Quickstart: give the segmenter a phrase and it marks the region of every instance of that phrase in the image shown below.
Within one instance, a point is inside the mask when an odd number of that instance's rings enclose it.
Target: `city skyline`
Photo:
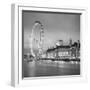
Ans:
[[[44,28],[44,33],[45,31],[44,37],[45,35],[44,42],[44,48],[47,48],[49,46],[54,46],[57,40],[63,40],[65,44],[68,44],[69,39],[72,39],[73,41],[74,42],[78,40],[80,40],[80,15],[78,14],[73,14],[69,13],[71,14],[61,13],[55,13],[51,14],[53,13],[37,12],[26,11],[24,12],[23,10],[23,21],[24,21],[23,23],[24,27],[23,25],[24,29],[23,27],[24,33],[24,48],[28,48],[29,46],[29,40],[32,28],[34,24],[34,22],[38,20],[43,24]],[[35,38],[39,39],[39,35],[40,31],[38,30],[41,29],[37,26],[35,30]]]

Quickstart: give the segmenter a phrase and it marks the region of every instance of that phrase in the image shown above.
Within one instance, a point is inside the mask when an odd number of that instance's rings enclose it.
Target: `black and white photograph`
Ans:
[[[37,77],[57,76],[63,76],[76,75],[80,75],[81,68],[79,67],[81,66],[80,61],[81,63],[80,54],[80,45],[81,47],[80,38],[80,13],[76,13],[60,12],[39,11],[28,10],[22,10],[22,78]]]

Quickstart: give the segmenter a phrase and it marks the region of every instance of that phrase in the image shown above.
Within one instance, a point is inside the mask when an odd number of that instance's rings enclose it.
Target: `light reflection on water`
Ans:
[[[28,62],[24,62],[24,77],[30,77],[45,76],[52,76],[67,75],[80,75],[80,62],[74,61],[69,62],[61,61],[50,61],[52,60],[47,61],[43,60],[44,61],[38,61]]]

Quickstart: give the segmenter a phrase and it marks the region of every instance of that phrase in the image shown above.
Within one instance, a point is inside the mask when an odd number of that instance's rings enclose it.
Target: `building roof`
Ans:
[[[76,49],[77,45],[78,44],[73,43],[75,44],[70,45],[72,46],[68,45],[57,46],[54,48],[55,47],[47,49],[46,53],[47,52],[51,52],[54,51],[58,49],[68,49],[72,47],[75,47]],[[80,49],[80,45],[79,43],[79,47]]]
[[[61,48],[64,49],[70,48],[70,46],[69,45],[66,45],[62,46],[56,46],[56,48],[52,47],[54,48],[50,48],[45,52],[49,52],[54,51]]]
[[[70,46],[68,45],[64,45],[62,46],[58,46],[56,47],[57,49],[62,48],[70,48]]]

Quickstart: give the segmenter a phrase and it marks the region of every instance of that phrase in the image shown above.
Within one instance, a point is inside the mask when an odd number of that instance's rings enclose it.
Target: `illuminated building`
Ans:
[[[80,56],[80,43],[75,42],[74,44],[70,44],[73,42],[71,41],[70,40],[71,43],[68,45],[60,45],[59,47],[59,45],[54,48],[49,48],[46,52],[46,57],[49,58],[62,59],[73,59],[81,57]]]

